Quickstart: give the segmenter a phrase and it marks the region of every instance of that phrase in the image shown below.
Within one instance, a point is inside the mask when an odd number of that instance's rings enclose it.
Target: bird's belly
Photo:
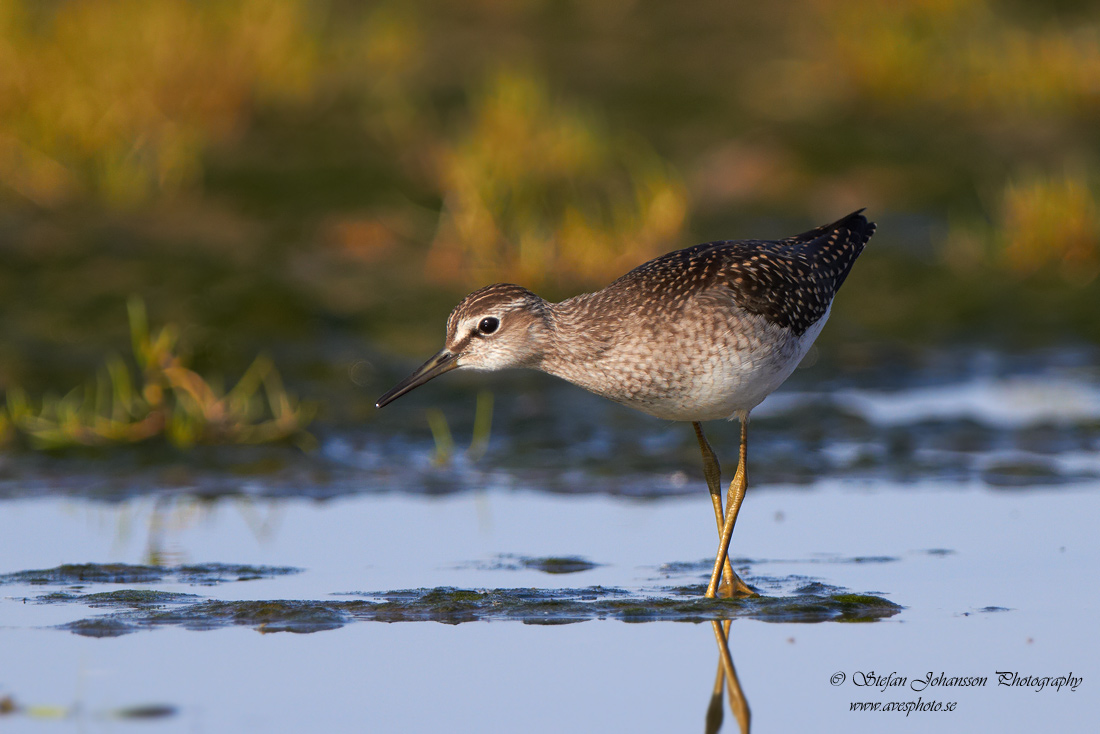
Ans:
[[[762,360],[749,364],[738,365],[716,364],[714,368],[692,377],[689,387],[670,390],[659,388],[624,396],[608,396],[626,405],[662,419],[688,421],[702,421],[726,418],[753,409],[790,374],[770,360]]]
[[[746,328],[749,324],[742,323],[736,332],[708,343],[705,349],[695,349],[685,353],[685,345],[676,345],[663,356],[659,353],[632,382],[608,393],[595,390],[616,401],[662,419],[686,421],[702,421],[729,418],[751,411],[787,379],[803,358],[827,319],[827,314],[800,336],[768,324],[754,324],[755,328]]]

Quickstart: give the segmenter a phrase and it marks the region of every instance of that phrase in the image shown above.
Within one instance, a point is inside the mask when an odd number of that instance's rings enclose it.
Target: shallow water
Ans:
[[[720,653],[709,619],[732,617],[728,646],[756,731],[847,730],[1084,730],[1094,718],[1087,700],[1098,679],[1095,570],[1100,562],[1095,520],[1100,514],[1100,380],[1064,355],[1042,368],[959,371],[935,382],[832,384],[811,393],[799,381],[762,408],[751,435],[750,488],[731,547],[740,573],[779,606],[691,606],[706,578],[715,543],[712,513],[689,429],[639,417],[570,390],[516,377],[516,398],[500,398],[490,452],[477,462],[456,454],[448,466],[435,466],[420,403],[361,429],[324,432],[316,455],[259,451],[240,466],[213,452],[149,463],[79,457],[8,457],[0,487],[0,698],[15,710],[0,716],[5,731],[37,731],[55,717],[65,729],[186,731],[267,730],[688,731],[704,729]],[[998,672],[1082,678],[1075,690],[998,685]],[[870,595],[895,605],[852,625],[829,604]],[[955,703],[952,711],[850,711],[852,702],[915,702]],[[985,686],[912,688],[929,673],[987,677]],[[150,564],[154,569],[78,570],[77,576],[23,572],[90,563]],[[452,386],[440,393],[457,441],[469,433]],[[707,429],[720,456],[734,446],[735,425]],[[902,687],[857,686],[871,674],[908,678]],[[723,731],[738,730],[727,702]],[[394,618],[446,621],[379,623]]]

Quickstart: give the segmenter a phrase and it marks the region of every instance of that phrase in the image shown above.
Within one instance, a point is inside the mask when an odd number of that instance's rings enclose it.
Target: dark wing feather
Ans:
[[[735,302],[746,311],[763,316],[773,323],[801,335],[825,315],[836,293],[848,275],[855,261],[874,232],[875,225],[867,221],[858,211],[838,221],[780,241],[746,241],[715,243],[715,250],[722,253],[723,266],[720,278],[733,291]]]
[[[800,336],[825,314],[833,298],[876,228],[858,211],[836,222],[779,241],[745,240],[706,243],[671,253],[646,263],[626,274],[602,293],[609,299],[620,289],[638,289],[647,294],[661,293],[661,298],[645,298],[636,305],[640,313],[648,311],[671,312],[683,307],[696,295],[716,287],[730,289],[736,305]]]

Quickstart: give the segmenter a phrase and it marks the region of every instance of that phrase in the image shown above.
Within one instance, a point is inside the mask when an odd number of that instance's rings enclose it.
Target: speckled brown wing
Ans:
[[[674,312],[705,291],[729,289],[736,305],[800,336],[826,313],[833,298],[876,228],[859,211],[835,222],[779,241],[747,240],[712,242],[677,251],[648,262],[626,274],[604,291],[608,298],[616,298],[623,289],[644,293],[661,293],[661,297],[638,301],[639,316],[649,309]]]
[[[762,316],[775,325],[789,329],[798,337],[823,317],[858,256],[875,231],[875,225],[857,212],[834,223],[779,241],[739,241],[715,243],[700,256],[710,255],[722,261],[718,280],[731,288],[736,305],[748,312]]]

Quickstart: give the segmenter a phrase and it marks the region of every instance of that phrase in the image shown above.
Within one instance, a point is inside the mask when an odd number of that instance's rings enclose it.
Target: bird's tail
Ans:
[[[875,223],[867,220],[861,209],[830,224],[821,226],[790,238],[784,239],[782,243],[796,249],[817,267],[833,278],[833,290],[839,289],[850,271],[855,261],[877,229]]]

